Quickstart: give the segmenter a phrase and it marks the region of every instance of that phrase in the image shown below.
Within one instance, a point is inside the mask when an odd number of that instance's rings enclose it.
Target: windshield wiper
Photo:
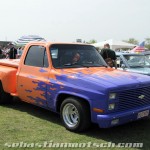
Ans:
[[[74,63],[68,63],[63,65],[64,66],[69,66],[67,67],[76,66],[86,67],[90,67],[91,66],[82,64]]]
[[[68,64],[64,64],[64,66],[68,66],[68,67],[72,66],[76,66],[89,67],[107,67],[109,66],[97,64],[87,63],[80,64],[76,63],[66,63]]]
[[[75,63],[68,63],[63,65],[64,66],[70,66],[79,65],[81,64]]]
[[[87,63],[82,63],[82,65],[90,67],[109,67],[106,65],[102,64],[98,64],[90,62],[85,62]]]

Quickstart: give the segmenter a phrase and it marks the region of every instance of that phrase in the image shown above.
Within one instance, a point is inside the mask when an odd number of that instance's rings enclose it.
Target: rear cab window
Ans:
[[[48,61],[48,59],[46,49],[44,46],[31,46],[29,49],[24,62],[25,65],[39,67],[43,67],[47,68],[49,66]]]

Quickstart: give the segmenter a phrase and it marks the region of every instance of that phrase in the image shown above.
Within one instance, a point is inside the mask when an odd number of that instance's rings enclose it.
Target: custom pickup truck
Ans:
[[[64,126],[67,129],[74,132],[79,132],[89,128],[91,123],[96,123],[102,128],[107,128],[122,124],[149,116],[150,106],[150,77],[138,74],[120,71],[116,69],[109,68],[101,56],[93,46],[84,44],[70,43],[33,42],[26,45],[23,53],[20,59],[16,59],[12,60],[8,59],[0,60],[0,103],[3,104],[8,103],[12,101],[13,96],[17,96],[23,101],[45,108],[60,114]],[[78,61],[73,57],[78,55]]]

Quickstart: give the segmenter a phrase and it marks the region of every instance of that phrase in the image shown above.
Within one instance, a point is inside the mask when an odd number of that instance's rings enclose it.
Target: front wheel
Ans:
[[[78,132],[85,130],[89,128],[91,123],[90,116],[90,109],[88,105],[83,99],[79,99],[70,97],[70,98],[65,99],[62,103],[61,105],[60,112],[61,118],[63,123],[66,128],[67,129],[71,131]]]

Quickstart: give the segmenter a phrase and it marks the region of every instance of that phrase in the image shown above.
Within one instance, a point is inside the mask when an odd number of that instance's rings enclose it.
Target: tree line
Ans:
[[[127,40],[122,40],[125,42],[130,43],[136,45],[140,44],[139,43],[139,41],[134,38],[130,38]],[[144,42],[145,40],[145,47],[150,50],[150,38],[145,38]],[[92,39],[89,41],[85,43],[92,44],[97,43],[97,40],[93,39]]]

